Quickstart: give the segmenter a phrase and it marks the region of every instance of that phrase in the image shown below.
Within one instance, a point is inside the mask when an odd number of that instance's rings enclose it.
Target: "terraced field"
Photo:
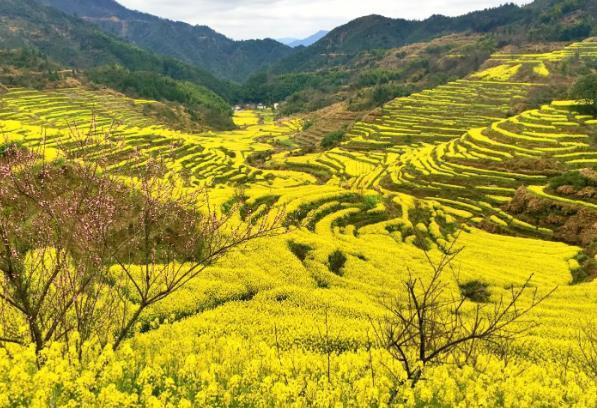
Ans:
[[[85,161],[98,162],[109,169],[125,174],[132,174],[150,158],[161,157],[168,169],[183,176],[187,184],[198,185],[212,184],[218,180],[237,182],[252,180],[264,180],[263,172],[246,164],[245,159],[249,154],[269,149],[269,144],[256,142],[258,138],[265,138],[271,142],[280,141],[297,129],[298,123],[290,121],[283,124],[274,124],[271,113],[261,115],[238,113],[236,121],[241,127],[224,138],[212,133],[193,135],[171,130],[153,122],[141,113],[138,107],[152,101],[128,100],[124,98],[76,89],[44,93],[19,89],[14,89],[2,96],[2,106],[0,110],[0,131],[28,147],[60,150],[73,154]],[[94,143],[84,144],[88,137],[94,138]]]
[[[560,170],[595,166],[595,121],[574,109],[574,102],[562,101],[506,119],[513,104],[526,97],[530,89],[543,86],[542,78],[549,75],[546,65],[574,55],[591,59],[595,54],[596,42],[586,41],[546,54],[495,54],[488,63],[490,67],[473,74],[468,78],[390,102],[373,121],[356,123],[349,134],[349,140],[339,147],[326,152],[280,159],[293,167],[303,169],[354,191],[373,189],[387,196],[398,192],[439,203],[455,217],[475,225],[490,223],[515,233],[549,236],[551,232],[514,218],[499,207],[511,199],[518,186],[531,186],[531,191],[540,191],[554,169],[541,169],[540,161],[557,162]],[[512,82],[522,68],[539,72],[536,82]],[[580,206],[591,206],[580,201]]]
[[[94,119],[97,127],[110,126],[113,122],[120,123],[125,123],[129,126],[147,125],[149,120],[141,112],[142,105],[154,102],[141,100],[133,100],[114,95],[97,93],[80,89],[60,89],[50,94],[22,88],[16,88],[11,90],[2,97],[2,110],[0,114],[0,119],[21,120],[33,125],[41,125],[62,128],[75,125],[89,127]],[[156,126],[157,123],[148,123]]]
[[[591,168],[597,164],[597,118],[580,112],[576,101],[558,101],[511,116],[511,108],[550,75],[550,63],[569,56],[595,57],[597,42],[586,41],[546,54],[495,54],[487,67],[467,78],[389,102],[373,120],[354,124],[345,143],[324,152],[300,154],[299,145],[306,144],[300,119],[276,121],[270,111],[237,111],[237,131],[195,134],[173,131],[144,117],[139,107],[150,101],[137,101],[76,89],[42,92],[15,88],[0,96],[0,137],[40,151],[53,160],[67,153],[129,178],[150,158],[160,158],[166,167],[165,178],[187,189],[206,186],[214,203],[224,211],[232,198],[240,196],[239,222],[269,216],[271,208],[284,209],[286,234],[255,241],[209,268],[175,296],[151,308],[142,318],[146,332],[136,334],[118,354],[106,350],[97,366],[79,368],[59,353],[51,354],[49,368],[40,374],[33,351],[22,351],[18,374],[53,397],[58,406],[70,398],[63,389],[76,390],[89,404],[199,406],[262,406],[311,405],[382,406],[399,401],[405,406],[513,406],[596,405],[596,379],[573,363],[579,359],[578,332],[597,312],[597,280],[571,284],[583,248],[554,240],[553,230],[515,217],[505,208],[522,185],[539,197],[595,212],[594,201],[565,197],[546,188],[549,176],[569,170]],[[380,348],[373,345],[370,319],[385,315],[381,300],[401,292],[408,273],[429,277],[424,250],[435,260],[455,241],[464,248],[456,262],[459,281],[481,280],[487,284],[494,302],[532,275],[531,284],[542,293],[559,286],[552,296],[532,312],[528,319],[542,323],[514,345],[508,364],[488,353],[479,356],[478,366],[456,365],[432,367],[418,386],[395,389],[396,380],[388,372],[388,358]],[[8,375],[0,381],[0,395],[10,393],[31,399],[36,391],[12,388]],[[537,81],[516,82],[518,72],[529,68],[537,73]],[[330,257],[339,250],[346,260],[338,271],[330,267]],[[458,291],[456,277],[450,277],[445,284]],[[488,233],[491,224],[499,234]],[[297,256],[297,244],[305,254]]]
[[[420,142],[434,142],[451,139],[459,136],[469,128],[483,126],[506,116],[512,105],[525,96],[532,84],[475,80],[460,80],[403,98],[397,99],[384,106],[381,114],[376,121],[368,123],[359,123],[354,126],[351,133],[351,137],[348,148],[373,149],[385,148]]]
[[[340,129],[347,128],[355,121],[364,115],[361,113],[348,111],[344,104],[338,103],[318,111],[314,117],[310,119],[308,128],[295,135],[294,140],[300,145],[306,148],[317,148],[326,134]]]
[[[413,149],[402,156],[403,163],[392,170],[386,184],[388,188],[400,191],[408,191],[440,202],[457,210],[460,215],[469,217],[470,221],[478,223],[486,218],[509,229],[536,232],[536,228],[513,218],[498,207],[510,201],[518,187],[523,185],[541,188],[556,169],[545,165],[550,162],[561,171],[594,166],[597,161],[594,138],[597,130],[591,116],[583,115],[574,110],[574,103],[556,102],[550,105],[497,122],[485,128],[473,128],[457,139],[421,149]],[[578,202],[582,206],[591,206],[590,203]],[[549,235],[550,231],[542,230],[538,232]]]

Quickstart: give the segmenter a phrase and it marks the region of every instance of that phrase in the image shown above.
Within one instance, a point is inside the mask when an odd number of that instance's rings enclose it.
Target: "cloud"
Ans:
[[[127,7],[175,20],[184,21],[191,24],[206,25],[232,38],[239,39],[260,38],[305,37],[321,29],[331,29],[363,15],[380,14],[388,17],[414,19],[422,19],[434,14],[442,14],[452,16],[463,14],[467,12],[503,4],[507,0],[421,0],[417,1],[407,0],[117,0]],[[513,0],[518,4],[527,4],[530,0]]]

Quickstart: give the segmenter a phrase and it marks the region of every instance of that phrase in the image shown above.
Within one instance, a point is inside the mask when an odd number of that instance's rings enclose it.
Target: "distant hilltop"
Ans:
[[[307,47],[313,44],[318,41],[330,32],[326,30],[321,30],[316,33],[308,37],[303,39],[291,38],[281,38],[276,40],[282,43],[293,48],[301,46]]]

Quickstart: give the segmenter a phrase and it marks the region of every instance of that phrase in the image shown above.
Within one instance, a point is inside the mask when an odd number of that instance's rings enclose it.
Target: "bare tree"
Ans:
[[[533,289],[529,301],[522,306],[522,297],[530,288],[531,275],[519,288],[511,288],[509,296],[503,297],[493,304],[476,304],[471,308],[463,294],[454,295],[449,285],[442,281],[442,276],[462,250],[454,250],[456,239],[449,250],[442,254],[438,262],[434,262],[426,251],[424,253],[432,273],[429,280],[417,277],[409,269],[409,278],[404,283],[405,296],[397,298],[386,306],[388,313],[384,319],[374,324],[379,344],[386,349],[391,357],[400,363],[413,387],[422,378],[424,366],[445,363],[457,356],[472,356],[480,343],[502,344],[523,334],[537,324],[532,322],[521,322],[522,318],[552,293],[556,288],[541,296]]]

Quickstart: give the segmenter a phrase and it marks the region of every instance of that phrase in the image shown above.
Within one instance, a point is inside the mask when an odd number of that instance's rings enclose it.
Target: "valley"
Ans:
[[[419,22],[368,15],[333,30],[314,43],[292,49],[273,40],[233,41],[207,27],[175,22],[127,9],[110,0],[80,2],[71,10],[71,0],[7,0],[0,12],[0,138],[0,407],[562,407],[597,406],[597,45],[592,2],[539,0],[521,8],[512,4],[455,17],[433,16]],[[31,31],[38,26],[46,30],[47,38]],[[211,44],[199,48],[197,37]]]
[[[497,53],[492,58],[501,64],[436,88],[391,101],[366,121],[354,123],[339,146],[320,152],[300,154],[302,121],[298,118],[275,119],[270,110],[235,112],[236,130],[195,134],[174,131],[142,115],[142,106],[155,102],[72,88],[46,92],[14,87],[0,95],[0,125],[2,144],[16,143],[54,162],[72,157],[129,180],[152,158],[164,162],[164,178],[181,190],[206,187],[213,205],[225,212],[230,198],[239,197],[240,215],[251,214],[252,223],[279,207],[285,213],[287,231],[274,237],[258,239],[211,266],[174,296],[145,310],[140,320],[152,329],[134,335],[119,353],[101,352],[101,367],[71,365],[59,354],[49,354],[44,370],[34,371],[35,354],[26,350],[6,376],[20,370],[20,379],[43,385],[35,389],[1,379],[2,395],[62,404],[88,386],[77,378],[94,378],[99,392],[75,397],[86,404],[130,406],[138,404],[259,405],[314,404],[383,405],[398,397],[405,405],[431,404],[450,405],[486,401],[487,405],[523,406],[519,402],[532,397],[533,404],[569,403],[589,407],[595,402],[596,383],[582,371],[559,372],[563,353],[572,361],[580,361],[577,334],[595,310],[597,292],[594,279],[573,283],[574,269],[594,270],[594,225],[586,241],[558,242],[557,230],[531,223],[508,211],[507,205],[520,188],[544,200],[595,213],[595,199],[569,198],[546,188],[554,167],[560,172],[594,166],[597,161],[597,119],[578,111],[576,101],[555,101],[510,117],[509,108],[542,82],[515,82],[516,73],[528,64],[540,77],[550,75],[545,64],[574,52],[592,58],[597,54],[597,42],[587,40],[547,54],[525,55]],[[434,259],[456,243],[464,248],[455,262],[459,281],[485,281],[494,300],[531,277],[531,284],[540,291],[558,289],[528,317],[539,322],[510,352],[515,362],[507,366],[487,350],[478,356],[481,373],[465,367],[430,366],[426,381],[392,396],[392,380],[385,375],[383,351],[372,347],[370,319],[384,316],[381,299],[399,292],[406,270],[428,277],[423,248]],[[345,256],[341,269],[331,271],[328,256],[338,250]],[[73,389],[49,396],[56,384]],[[304,255],[297,259],[296,245],[304,247]],[[8,354],[3,350],[2,364],[7,364]]]

